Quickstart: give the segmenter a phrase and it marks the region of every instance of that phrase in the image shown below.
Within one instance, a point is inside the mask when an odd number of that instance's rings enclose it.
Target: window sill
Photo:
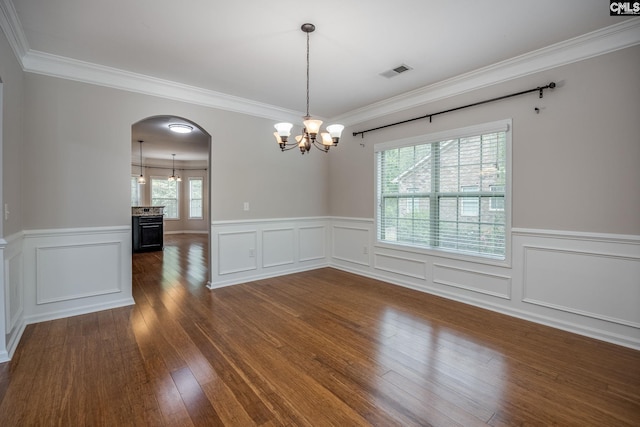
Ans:
[[[418,247],[397,243],[393,243],[381,241],[376,241],[374,247],[379,248],[400,251],[408,253],[424,255],[433,257],[451,259],[478,264],[490,265],[500,267],[511,268],[510,245],[507,246],[507,253],[505,259],[493,258],[473,255],[439,249],[425,248]]]

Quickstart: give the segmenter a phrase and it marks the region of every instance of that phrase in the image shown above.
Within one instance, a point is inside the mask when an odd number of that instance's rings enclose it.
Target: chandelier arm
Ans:
[[[286,143],[285,142],[284,147],[281,147],[281,151],[286,151],[290,150],[294,148],[298,148],[298,146],[299,146],[297,142],[293,143]]]
[[[317,148],[319,150],[326,153],[327,152],[329,151],[330,146],[325,146],[324,144],[320,144],[315,140],[312,141],[313,146]]]

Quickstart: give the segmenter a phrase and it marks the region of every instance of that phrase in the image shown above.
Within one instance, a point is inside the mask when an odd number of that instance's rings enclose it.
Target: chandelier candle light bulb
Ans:
[[[288,143],[288,138],[291,134],[293,124],[284,122],[275,124],[276,131],[274,135],[279,146],[282,151],[288,150],[297,146],[303,154],[310,151],[311,144],[322,151],[327,152],[332,145],[337,146],[343,130],[345,126],[338,124],[331,125],[327,127],[327,132],[320,132],[322,120],[314,119],[309,115],[309,33],[315,31],[315,25],[308,23],[301,25],[301,30],[306,33],[307,43],[307,55],[306,59],[307,71],[306,92],[307,90],[306,114],[303,118],[303,129],[302,134],[295,137],[295,143]]]

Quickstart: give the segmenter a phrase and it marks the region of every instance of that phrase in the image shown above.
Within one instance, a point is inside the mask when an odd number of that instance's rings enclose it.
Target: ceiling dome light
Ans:
[[[175,124],[169,124],[168,126],[171,131],[178,133],[189,133],[193,131],[193,127],[189,125],[185,124],[173,123]]]

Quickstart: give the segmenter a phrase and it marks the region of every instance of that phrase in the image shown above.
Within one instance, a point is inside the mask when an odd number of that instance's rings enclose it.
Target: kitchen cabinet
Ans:
[[[163,215],[145,215],[143,216],[132,216],[132,236],[133,252],[154,251],[159,251],[163,249]]]

